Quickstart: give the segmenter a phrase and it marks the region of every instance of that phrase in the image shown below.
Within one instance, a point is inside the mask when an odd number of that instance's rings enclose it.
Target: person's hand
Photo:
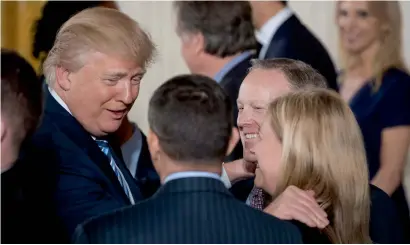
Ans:
[[[243,159],[239,159],[234,161],[227,163],[224,164],[224,168],[228,176],[231,183],[232,183],[241,179],[245,179],[253,177],[255,173],[256,165],[255,163],[248,162]]]
[[[314,191],[305,191],[298,188],[294,186],[290,186],[282,193],[269,205],[263,211],[283,220],[296,220],[301,222],[311,227],[317,227],[321,229],[326,227],[329,223],[326,212],[322,209],[316,201],[314,197]]]

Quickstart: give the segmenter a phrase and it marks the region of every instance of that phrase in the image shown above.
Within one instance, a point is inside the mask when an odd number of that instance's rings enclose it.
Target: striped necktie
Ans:
[[[110,165],[118,179],[118,180],[122,187],[125,193],[129,199],[131,203],[131,204],[135,204],[133,197],[127,182],[121,171],[117,165],[114,159],[111,148],[106,140],[95,140],[102,151],[108,158],[110,162]]]

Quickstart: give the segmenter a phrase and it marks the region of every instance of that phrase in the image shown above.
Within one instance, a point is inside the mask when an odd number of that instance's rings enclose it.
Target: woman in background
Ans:
[[[398,1],[343,1],[337,3],[336,21],[339,30],[341,49],[341,56],[343,60],[343,71],[340,76],[340,94],[350,106],[356,117],[362,132],[366,151],[370,182],[391,196],[396,205],[402,225],[407,236],[406,241],[410,243],[410,224],[409,211],[402,183],[403,174],[410,142],[410,77],[405,66],[402,54],[402,25],[400,7]]]
[[[315,192],[315,198],[328,215],[329,225],[322,230],[311,228],[301,223],[293,221],[299,228],[305,243],[370,243],[369,228],[370,203],[368,177],[365,153],[360,131],[354,116],[348,106],[336,93],[325,90],[295,92],[276,99],[269,107],[266,118],[263,123],[260,132],[261,141],[255,146],[253,150],[257,158],[258,166],[256,170],[255,185],[269,193],[273,200],[287,188],[293,186],[305,191],[309,190]]]

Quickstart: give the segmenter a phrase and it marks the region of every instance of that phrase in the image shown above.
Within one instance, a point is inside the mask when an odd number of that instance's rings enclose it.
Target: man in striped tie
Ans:
[[[64,24],[57,34],[56,40],[43,65],[44,75],[48,84],[43,121],[33,138],[28,144],[23,159],[27,164],[24,192],[33,215],[32,219],[37,221],[32,233],[41,236],[37,239],[33,238],[33,243],[67,243],[77,225],[90,218],[122,207],[134,204],[144,198],[138,180],[134,179],[124,163],[120,150],[117,145],[110,144],[110,137],[120,126],[138,95],[141,80],[155,50],[154,45],[148,36],[133,19],[116,10],[101,7],[87,9],[75,15]]]
[[[270,59],[266,60],[253,60],[251,69],[241,85],[238,98],[238,126],[243,147],[243,152],[244,158],[233,162],[224,164],[222,178],[227,187],[231,187],[231,183],[237,182],[231,189],[234,195],[243,200],[249,205],[257,209],[270,213],[279,218],[288,220],[295,219],[307,224],[314,226],[323,227],[323,223],[317,217],[322,217],[324,213],[316,202],[312,193],[307,192],[294,188],[289,188],[272,202],[271,197],[261,189],[254,186],[258,184],[258,179],[250,179],[258,169],[255,156],[251,149],[260,140],[259,130],[269,104],[271,101],[280,96],[295,90],[304,89],[326,87],[325,78],[316,71],[310,66],[300,61],[288,59]],[[301,205],[313,211],[311,212],[301,213],[297,211]],[[248,178],[243,181],[237,181],[244,178]]]

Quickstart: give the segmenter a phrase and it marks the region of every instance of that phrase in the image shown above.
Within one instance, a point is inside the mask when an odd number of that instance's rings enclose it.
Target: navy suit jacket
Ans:
[[[150,153],[148,147],[146,136],[141,131],[142,137],[142,145],[140,154],[137,166],[137,170],[134,177],[138,180],[141,186],[141,190],[145,198],[153,195],[157,191],[161,184],[160,182],[160,178],[155,169],[153,165]]]
[[[329,88],[338,91],[336,70],[328,53],[321,43],[299,20],[295,15],[293,15],[282,24],[272,38],[266,53],[264,59],[273,58],[288,58],[302,61],[310,65],[322,74],[326,78]]]
[[[239,92],[240,87],[244,79],[248,73],[249,69],[251,66],[251,60],[258,57],[256,55],[252,55],[242,61],[232,68],[223,78],[220,83],[224,90],[228,95],[231,101],[232,106],[233,110],[233,118],[235,126],[237,127],[237,121],[238,113],[237,100]],[[228,162],[243,158],[243,148],[240,140],[230,155],[226,157],[225,162]]]
[[[136,205],[118,210],[109,214],[94,218],[79,226],[74,237],[74,242],[79,243],[149,243],[153,244],[164,243],[188,243],[192,244],[203,243],[246,243],[250,244],[259,243],[302,243],[301,235],[296,227],[289,222],[282,221],[274,217],[249,207],[234,198],[225,187],[221,181],[216,179],[199,177],[172,180],[167,183],[152,197]]]
[[[21,160],[24,164],[24,195],[32,210],[34,225],[42,229],[36,233],[40,242],[68,242],[76,226],[91,217],[119,208],[131,205],[109,163],[109,159],[105,156],[91,136],[74,117],[69,114],[47,91],[44,118],[38,130],[24,149],[24,154]],[[115,161],[125,177],[135,201],[143,199],[139,184],[132,176],[120,157],[115,157]]]

